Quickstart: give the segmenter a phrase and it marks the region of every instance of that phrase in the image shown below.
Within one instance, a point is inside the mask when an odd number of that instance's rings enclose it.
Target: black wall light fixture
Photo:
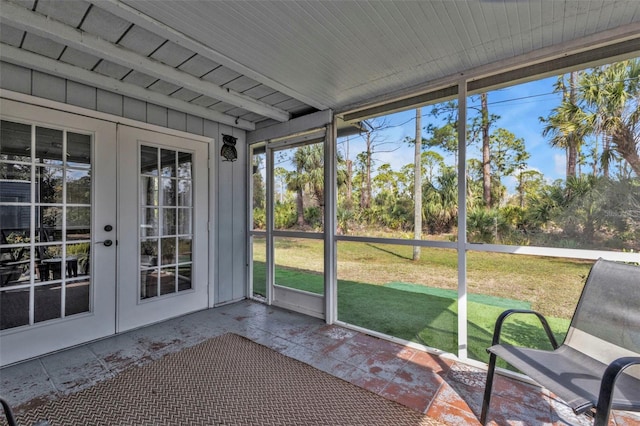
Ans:
[[[222,161],[237,161],[237,151],[235,147],[237,138],[230,135],[223,134],[223,145],[221,149],[221,156],[225,159]]]

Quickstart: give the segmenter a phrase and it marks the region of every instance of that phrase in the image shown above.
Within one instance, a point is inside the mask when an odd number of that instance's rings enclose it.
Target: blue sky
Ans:
[[[492,125],[492,130],[502,127],[510,131],[518,138],[524,139],[526,149],[530,156],[528,163],[529,168],[541,172],[549,182],[565,176],[565,154],[563,150],[551,147],[547,139],[542,136],[543,125],[538,118],[545,117],[561,102],[561,94],[553,93],[553,87],[557,77],[552,77],[493,91],[488,93],[489,113],[500,116],[499,120]],[[394,170],[398,170],[405,164],[413,163],[413,147],[400,143],[407,137],[413,139],[415,135],[415,109],[387,116],[389,123],[397,126],[384,131],[380,138],[392,143],[386,145],[380,149],[397,148],[394,152],[380,152],[374,156],[376,166],[386,163],[390,163]],[[364,141],[362,137],[352,135],[349,139],[350,160],[355,160],[356,154],[364,150]],[[432,106],[428,105],[422,108],[422,128],[426,127],[429,123],[439,124],[430,114]],[[470,147],[467,154],[468,158],[480,158],[479,148]],[[452,155],[444,161],[451,166],[456,161]],[[479,104],[479,99],[473,98],[468,101],[470,106]],[[513,192],[514,182],[502,182]],[[341,140],[340,149],[344,150],[344,140]],[[429,137],[424,131],[422,136]]]

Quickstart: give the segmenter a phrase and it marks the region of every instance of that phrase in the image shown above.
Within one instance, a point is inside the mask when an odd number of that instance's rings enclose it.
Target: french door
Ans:
[[[123,331],[208,307],[208,143],[125,126],[120,126],[118,130],[119,149],[118,196],[118,276],[117,331]]]
[[[108,122],[2,99],[0,103],[2,114],[0,141],[0,364],[4,365],[115,333],[116,246],[107,242],[115,240],[116,196],[116,124]]]
[[[135,128],[112,122],[0,98],[1,121],[0,126],[0,366],[9,364],[208,307],[208,207],[209,201],[208,142]]]

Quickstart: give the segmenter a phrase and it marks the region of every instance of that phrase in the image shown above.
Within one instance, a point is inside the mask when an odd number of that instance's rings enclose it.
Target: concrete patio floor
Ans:
[[[82,390],[136,365],[141,365],[219,335],[229,332],[236,333],[354,384],[452,425],[477,425],[484,387],[485,371],[448,357],[438,356],[339,326],[328,326],[321,320],[251,301],[242,302],[195,313],[4,368],[0,372],[0,393],[14,407],[35,405],[46,400]],[[563,402],[539,387],[499,376],[496,381],[490,414],[491,425],[589,425],[593,422],[585,416],[575,416]],[[614,412],[610,424],[618,426],[640,425],[640,417],[636,413]]]

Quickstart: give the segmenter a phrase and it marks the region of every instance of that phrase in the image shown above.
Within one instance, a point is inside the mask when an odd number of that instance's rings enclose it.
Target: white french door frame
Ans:
[[[97,292],[93,288],[91,296],[91,307],[99,309],[102,316],[97,316],[94,311],[51,322],[43,322],[25,329],[1,331],[0,365],[7,365],[117,333],[117,271],[116,254],[123,249],[122,245],[117,245],[119,225],[116,220],[117,212],[117,201],[101,206],[102,211],[114,219],[107,223],[92,221],[92,258],[103,260],[112,255],[114,259],[111,267],[108,262],[92,262],[93,273],[106,277],[110,284],[104,286]],[[105,152],[95,156],[93,160],[113,169],[112,177],[100,182],[112,188],[114,194],[103,198],[116,200],[117,176],[117,124],[179,138],[189,139],[207,144],[209,152],[214,145],[213,138],[188,133],[55,101],[41,98],[0,88],[0,99],[3,118],[14,118],[20,121],[73,129],[78,126],[66,126],[64,120],[69,114],[101,125],[100,135],[105,134],[105,128],[111,129],[109,138],[114,145]],[[207,289],[204,308],[214,307],[216,262],[215,255],[215,209],[216,197],[212,191],[217,183],[212,163],[207,157],[206,164],[206,176],[202,182],[207,187],[207,196],[202,202],[208,211],[203,219],[204,243],[208,252],[205,262],[208,266],[207,271],[202,275]],[[100,243],[108,239],[113,240],[114,244],[107,247]],[[104,229],[106,223],[114,226],[112,232]],[[94,199],[103,196],[94,192]],[[37,342],[34,348],[30,342]],[[29,117],[39,117],[35,121]],[[100,321],[92,321],[96,316]],[[100,136],[101,141],[106,137]]]
[[[6,365],[110,335],[115,332],[115,291],[116,247],[100,244],[105,240],[114,238],[114,232],[105,230],[106,224],[116,228],[115,217],[115,173],[116,163],[115,148],[116,126],[111,122],[29,103],[8,99],[0,91],[0,105],[3,119],[14,120],[32,125],[76,131],[92,135],[91,176],[92,183],[91,208],[91,231],[89,311],[65,317],[5,330],[0,333],[0,365]]]
[[[121,332],[182,315],[209,307],[209,296],[212,291],[209,278],[209,197],[211,192],[209,188],[209,143],[189,137],[178,137],[135,127],[118,125],[118,220],[119,224],[118,239],[121,243],[118,253],[118,270],[116,331]],[[143,299],[140,293],[140,254],[141,228],[140,213],[141,209],[139,189],[140,179],[140,149],[143,145],[158,149],[187,153],[191,155],[190,195],[192,204],[190,208],[191,214],[191,288]],[[158,193],[163,192],[160,184],[161,180],[174,180],[174,178],[164,178],[158,168]],[[157,265],[149,273],[165,270],[157,253]],[[169,263],[180,265],[177,244],[174,249],[175,259]],[[163,233],[160,220],[157,231],[156,240],[161,241]],[[180,231],[176,229],[171,233],[171,238],[179,238]],[[156,208],[158,214],[162,211],[159,204]],[[177,277],[178,266],[173,266]],[[168,208],[173,211],[178,205]]]

